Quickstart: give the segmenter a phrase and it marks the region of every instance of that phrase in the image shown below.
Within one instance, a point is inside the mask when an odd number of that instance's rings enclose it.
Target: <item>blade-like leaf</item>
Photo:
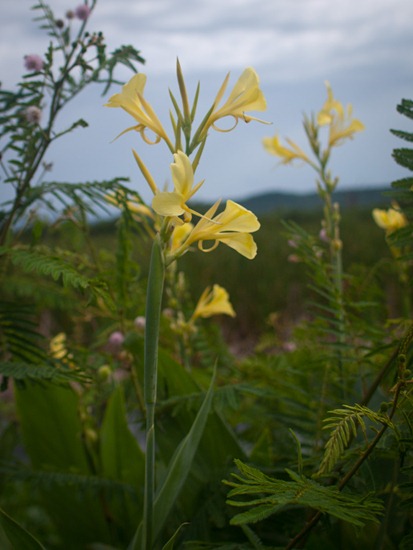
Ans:
[[[0,508],[0,523],[13,548],[17,549],[32,550],[46,550],[44,546],[31,534]]]

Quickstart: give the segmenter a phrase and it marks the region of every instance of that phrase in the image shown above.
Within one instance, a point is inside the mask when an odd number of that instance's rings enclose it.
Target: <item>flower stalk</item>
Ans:
[[[146,413],[146,447],[145,482],[142,549],[149,550],[153,548],[154,510],[155,490],[155,416],[157,389],[158,347],[162,299],[165,276],[165,268],[161,240],[158,234],[153,243],[150,265],[147,294],[145,338],[144,365],[144,397]]]
[[[312,154],[308,154],[291,139],[286,138],[286,145],[282,144],[278,136],[264,138],[263,143],[264,148],[271,154],[277,156],[282,164],[289,164],[298,161],[310,166],[317,173],[317,191],[324,204],[323,213],[322,229],[329,244],[329,261],[331,272],[331,280],[335,288],[334,304],[337,312],[336,325],[338,329],[337,341],[340,345],[337,352],[338,369],[342,372],[342,352],[341,347],[345,342],[345,315],[343,295],[343,276],[342,243],[340,236],[340,216],[339,205],[333,201],[333,194],[339,182],[338,178],[333,178],[328,169],[328,165],[333,149],[349,139],[353,139],[355,133],[363,130],[364,126],[359,120],[352,117],[352,108],[349,104],[345,109],[339,100],[334,98],[330,84],[326,82],[327,99],[316,117],[304,117],[303,126]],[[324,146],[319,135],[323,127],[327,127],[328,133],[326,143]]]
[[[228,116],[248,122],[255,119],[244,114],[245,109],[264,110],[266,106],[264,97],[258,85],[258,77],[253,69],[246,69],[236,84],[227,101],[221,109],[217,107],[228,82],[227,76],[213,104],[192,137],[192,129],[200,88],[198,84],[192,108],[190,104],[179,60],[177,66],[177,79],[182,103],[180,107],[171,91],[170,96],[174,112],[170,112],[174,140],[168,136],[160,120],[148,101],[143,97],[146,75],[138,74],[122,87],[121,92],[112,96],[105,105],[109,107],[120,107],[134,118],[137,124],[120,133],[136,130],[146,144],[153,145],[164,142],[174,157],[170,167],[173,186],[173,191],[160,190],[139,154],[133,150],[135,160],[153,194],[151,206],[157,217],[155,224],[157,232],[153,243],[147,289],[146,318],[144,357],[144,399],[146,415],[146,449],[144,503],[143,517],[131,546],[133,550],[151,550],[156,540],[160,525],[154,513],[164,486],[160,488],[155,501],[155,461],[156,439],[155,420],[157,393],[159,334],[163,291],[167,269],[195,243],[204,252],[212,250],[222,242],[251,260],[256,254],[256,245],[251,234],[261,226],[255,215],[233,201],[227,201],[224,211],[215,216],[220,201],[216,202],[204,215],[191,209],[188,202],[203,184],[203,180],[197,182],[194,177],[204,148],[209,128],[215,128],[214,123],[219,119]],[[190,329],[196,318],[222,313],[235,315],[225,290],[216,285],[211,292],[209,288],[203,295],[194,316],[188,323]],[[151,142],[145,133],[148,128],[156,137]],[[207,249],[202,246],[205,241],[213,241],[212,247]],[[195,225],[191,222],[193,215],[200,219]],[[196,151],[193,161],[188,157]],[[184,364],[189,369],[185,356]],[[199,433],[194,441],[199,439]]]

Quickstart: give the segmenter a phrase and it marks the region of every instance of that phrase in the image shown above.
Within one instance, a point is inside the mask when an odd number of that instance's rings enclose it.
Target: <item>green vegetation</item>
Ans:
[[[278,137],[266,139],[266,148],[287,163],[299,159],[310,164],[316,174],[318,207],[303,210],[286,204],[260,215],[260,231],[254,213],[229,200],[219,213],[186,203],[193,195],[194,174],[208,135],[220,117],[231,116],[241,123],[249,109],[263,110],[265,102],[253,69],[244,71],[223,107],[219,107],[227,81],[193,133],[199,87],[190,108],[179,62],[177,70],[181,106],[171,92],[173,137],[169,138],[143,95],[142,77],[136,78],[132,105],[141,138],[149,127],[173,155],[174,192],[160,191],[137,152],[134,158],[156,197],[150,210],[123,180],[71,184],[44,181],[48,165],[42,165],[49,144],[66,133],[54,134],[54,121],[61,108],[90,82],[113,84],[116,65],[143,62],[136,49],[124,46],[107,57],[102,36],[85,30],[97,1],[84,5],[76,22],[59,22],[42,0],[34,7],[52,40],[45,59],[31,58],[35,71],[26,75],[16,92],[0,91],[0,123],[5,140],[1,165],[5,184],[14,190],[14,198],[0,208],[0,367],[2,399],[0,408],[0,548],[4,549],[120,550],[281,549],[406,550],[412,546],[413,454],[411,238],[413,213],[412,176],[393,183],[386,194],[393,207],[364,192],[356,206],[336,202],[338,181],[327,168],[335,148],[363,127],[329,92],[319,115],[303,118],[310,154],[298,149],[291,140],[281,147]],[[394,161],[413,172],[413,133],[392,131],[409,146],[394,150]],[[413,119],[413,101],[403,99],[397,109],[402,116]],[[131,87],[111,97],[112,106],[121,106]],[[38,111],[48,101],[49,119],[41,127]],[[40,204],[53,214],[46,221],[32,209]],[[120,209],[115,219],[105,217],[109,204]],[[86,124],[77,122],[67,132]]]

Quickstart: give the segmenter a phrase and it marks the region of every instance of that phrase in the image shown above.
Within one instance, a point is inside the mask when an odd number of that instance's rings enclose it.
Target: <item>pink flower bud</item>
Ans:
[[[38,72],[42,70],[44,66],[44,62],[42,58],[39,56],[35,54],[31,54],[29,55],[25,55],[24,58],[24,64],[25,68],[29,71],[33,71]]]
[[[287,342],[285,342],[283,346],[284,351],[288,352],[292,352],[296,350],[297,348],[297,346],[295,342],[289,341]]]
[[[119,331],[115,331],[109,336],[108,343],[109,344],[111,348],[116,349],[120,348],[124,341],[124,335]]]
[[[75,10],[75,15],[79,20],[83,21],[87,20],[89,16],[91,11],[90,7],[85,4],[80,4]]]
[[[322,228],[319,233],[319,238],[324,242],[329,242],[329,238],[327,234],[327,230],[324,228]]]

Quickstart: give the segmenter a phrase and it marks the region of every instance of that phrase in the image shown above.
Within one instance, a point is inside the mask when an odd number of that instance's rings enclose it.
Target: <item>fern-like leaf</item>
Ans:
[[[331,411],[332,416],[324,420],[324,429],[331,429],[330,437],[325,446],[325,452],[319,469],[316,475],[318,476],[330,473],[350,443],[357,435],[359,427],[367,440],[367,430],[365,418],[369,419],[372,423],[386,425],[394,429],[394,426],[387,416],[381,413],[377,413],[366,407],[357,404],[353,406],[345,405],[342,408]]]
[[[237,507],[250,508],[245,512],[235,515],[231,520],[232,525],[241,525],[258,522],[274,514],[288,506],[294,505],[308,507],[350,523],[357,526],[362,526],[367,522],[379,523],[378,516],[382,511],[383,507],[380,501],[368,495],[352,495],[348,493],[344,494],[333,487],[326,487],[319,484],[314,481],[287,470],[290,480],[279,480],[266,475],[254,468],[236,460],[236,464],[241,474],[231,474],[236,481],[223,481],[232,488],[228,495],[228,504]],[[235,500],[234,497],[249,497],[249,500]]]
[[[33,272],[50,276],[56,281],[61,281],[65,287],[70,286],[76,289],[89,290],[95,295],[104,299],[107,305],[113,309],[114,307],[105,282],[96,278],[91,278],[84,275],[71,263],[62,257],[61,258],[55,250],[53,252],[45,247],[41,248],[32,248],[20,246],[15,248],[0,247],[0,255],[5,254],[9,255],[13,264],[18,266],[28,273]]]
[[[32,364],[17,362],[0,362],[0,375],[19,380],[46,381],[57,383],[66,383],[69,381],[81,381],[86,382],[88,379],[81,371],[58,366],[50,364]]]
[[[44,337],[37,332],[37,324],[32,318],[33,312],[29,306],[4,301],[0,303],[0,339],[2,355],[3,359],[23,362],[32,364],[46,361],[47,357],[43,345]]]

